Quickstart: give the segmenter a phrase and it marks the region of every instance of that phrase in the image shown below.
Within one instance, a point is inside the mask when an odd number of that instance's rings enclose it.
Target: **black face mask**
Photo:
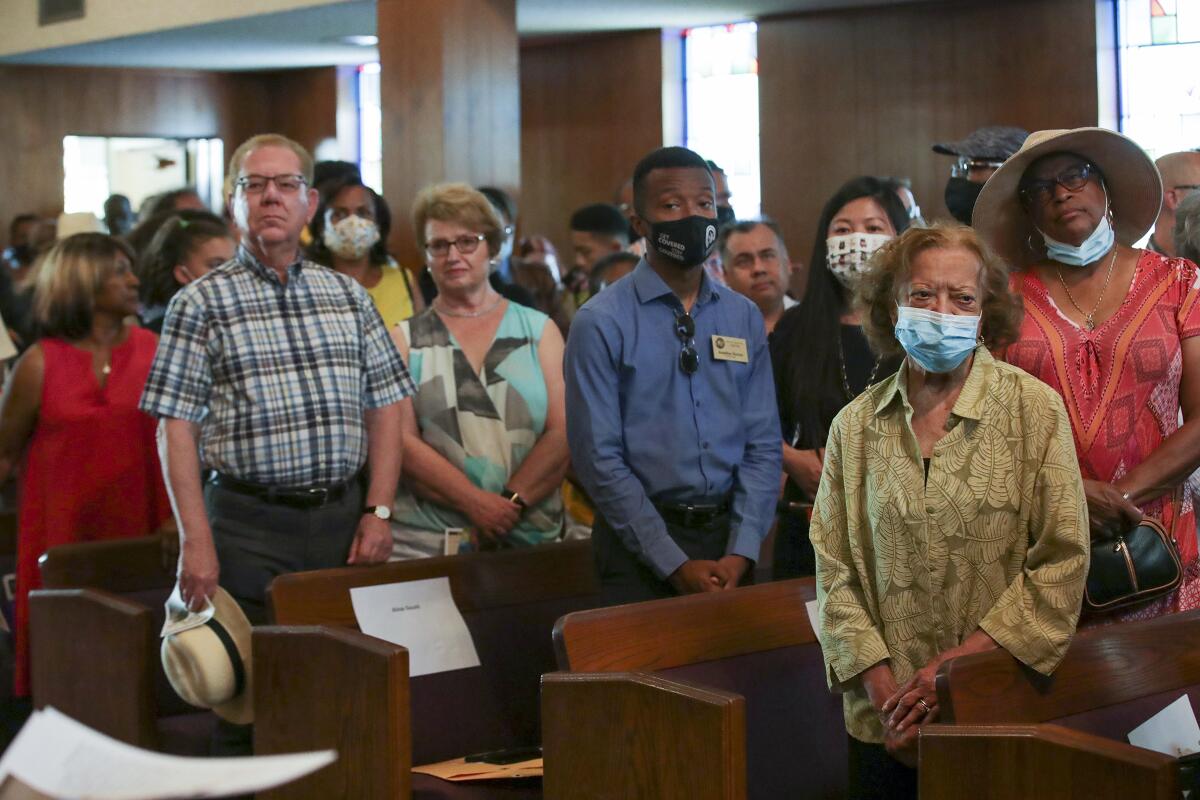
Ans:
[[[736,222],[736,216],[732,206],[717,206],[717,223],[719,230]]]
[[[711,252],[717,237],[717,221],[712,218],[694,215],[679,220],[650,223],[649,245],[658,253],[682,267],[689,268],[702,264]]]
[[[983,184],[973,182],[965,178],[951,176],[946,185],[944,197],[947,208],[955,219],[966,225],[970,225],[973,209],[977,199],[983,187]]]

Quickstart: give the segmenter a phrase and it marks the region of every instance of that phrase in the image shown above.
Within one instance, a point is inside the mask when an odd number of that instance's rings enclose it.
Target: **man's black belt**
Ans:
[[[278,487],[241,480],[212,470],[208,477],[208,482],[214,486],[242,495],[255,498],[270,503],[300,509],[317,508],[339,501],[346,493],[355,479],[328,486],[306,488],[290,487]]]
[[[719,518],[729,513],[730,507],[729,500],[716,503],[699,503],[695,504],[679,503],[652,503],[666,522],[686,527],[704,527],[710,525]]]

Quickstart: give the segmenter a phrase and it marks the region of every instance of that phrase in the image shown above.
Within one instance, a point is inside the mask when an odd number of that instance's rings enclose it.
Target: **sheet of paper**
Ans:
[[[1188,697],[1184,695],[1128,734],[1128,739],[1131,744],[1173,756],[1180,757],[1200,752],[1200,727]]]
[[[818,633],[820,629],[819,611],[818,606],[818,602],[816,599],[806,602],[806,609],[810,625],[814,633]]]
[[[350,589],[352,603],[360,629],[364,633],[408,648],[410,677],[478,666],[480,661],[466,624],[453,599],[448,578],[441,578],[355,588]]]
[[[463,757],[433,764],[413,767],[413,772],[430,775],[445,780],[458,782],[535,777],[543,776],[543,759],[539,758],[508,764],[501,765],[478,762],[467,763]]]
[[[0,783],[11,776],[44,795],[73,800],[159,800],[163,798],[212,798],[251,793],[279,786],[322,768],[336,760],[336,752],[328,751],[271,756],[228,758],[191,758],[165,755],[136,748],[99,733],[49,707],[31,717],[0,760]]]

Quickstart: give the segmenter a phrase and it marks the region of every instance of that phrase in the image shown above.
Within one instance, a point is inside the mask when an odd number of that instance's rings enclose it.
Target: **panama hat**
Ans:
[[[1067,130],[1046,130],[1032,133],[1019,150],[987,180],[974,207],[972,225],[982,238],[1015,270],[1045,256],[1042,241],[1018,198],[1018,186],[1027,168],[1039,158],[1056,153],[1071,153],[1086,159],[1097,167],[1103,175],[1111,209],[1117,242],[1130,246],[1142,237],[1156,221],[1163,195],[1161,178],[1153,162],[1141,147],[1125,136],[1103,128],[1087,127]]]
[[[251,625],[241,608],[225,590],[218,587],[212,599],[214,610],[211,619],[194,627],[164,636],[161,647],[161,660],[168,681],[180,697],[191,705],[211,709],[223,719],[236,724],[250,724],[253,720],[251,681]]]

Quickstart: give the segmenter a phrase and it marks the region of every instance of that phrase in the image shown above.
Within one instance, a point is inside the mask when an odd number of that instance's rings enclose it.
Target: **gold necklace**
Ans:
[[[1090,313],[1084,311],[1076,301],[1062,276],[1062,266],[1057,267],[1057,275],[1070,301],[1076,310],[1085,317],[1085,327],[1090,332],[1096,328],[1094,317],[1099,308],[1111,280],[1118,253],[1114,245],[1113,254],[1105,280],[1093,309]]]
[[[469,312],[453,311],[446,308],[442,304],[435,299],[434,304],[434,308],[438,313],[452,317],[467,318],[476,318],[484,316],[495,310],[505,298],[501,295],[497,295],[496,300],[485,308],[475,312]]]

